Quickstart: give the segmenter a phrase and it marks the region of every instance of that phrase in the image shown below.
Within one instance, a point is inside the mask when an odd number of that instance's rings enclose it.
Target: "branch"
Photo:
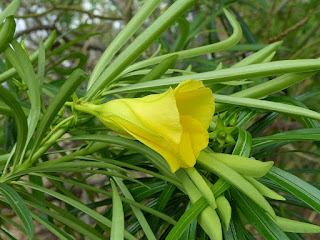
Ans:
[[[73,11],[80,12],[86,14],[91,18],[98,18],[106,20],[124,20],[120,17],[115,16],[109,17],[94,14],[91,12],[80,8],[67,6],[59,5],[55,5],[57,6],[54,6],[41,13],[35,14],[37,13],[32,14],[20,15],[16,15],[15,18],[36,18],[41,17],[51,12],[56,10]]]
[[[19,38],[21,36],[25,34],[28,34],[35,31],[42,30],[54,30],[55,28],[55,26],[51,25],[40,25],[38,26],[30,27],[27,29],[20,31],[15,34],[15,38]]]

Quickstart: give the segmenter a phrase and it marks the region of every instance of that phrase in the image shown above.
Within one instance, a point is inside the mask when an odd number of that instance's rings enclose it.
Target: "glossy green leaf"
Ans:
[[[26,53],[18,42],[14,40],[11,45],[14,47],[15,52],[12,51],[10,55],[12,59],[14,56],[18,61],[19,67],[12,61],[13,67],[17,68],[17,71],[21,78],[27,85],[29,91],[29,95],[31,106],[30,112],[28,118],[28,132],[27,141],[24,150],[25,152],[29,142],[33,135],[39,120],[40,114],[41,105],[40,92],[40,88],[39,79],[37,78],[32,65],[29,58]],[[18,70],[18,69],[22,69],[22,73]]]
[[[7,18],[8,16],[13,15],[15,14],[21,2],[21,0],[13,0],[0,14],[0,25],[3,21],[3,20]]]
[[[0,98],[8,105],[12,112],[16,122],[17,128],[17,138],[16,147],[12,150],[11,155],[13,155],[13,164],[14,166],[18,164],[18,162],[21,158],[27,138],[28,130],[27,120],[25,115],[21,107],[20,103],[18,103],[9,91],[4,88],[5,87],[0,86]],[[9,161],[7,161],[4,172],[5,172],[7,167],[8,167]]]
[[[112,223],[110,220],[91,209],[86,206],[83,204],[62,194],[46,188],[33,184],[29,182],[15,182],[15,184],[24,186],[29,187],[29,188],[38,190],[54,197],[63,201],[72,206],[79,209],[83,212],[87,214],[100,223],[105,226],[109,228],[111,228]],[[124,236],[128,239],[136,240],[137,239],[127,232],[126,233],[125,231]]]
[[[242,80],[250,78],[254,78],[263,77],[282,74],[287,73],[298,73],[302,75],[298,80],[304,79],[312,73],[300,73],[303,72],[310,72],[320,70],[320,60],[316,59],[305,59],[303,60],[287,60],[264,63],[255,64],[234,68],[222,69],[220,70],[194,74],[183,76],[172,77],[145,83],[139,83],[133,84],[129,86],[116,88],[105,93],[105,95],[110,94],[126,92],[137,91],[142,91],[163,88],[168,88],[169,86],[176,85],[186,80],[191,79],[201,81],[205,84],[210,83],[218,83],[222,82]],[[287,84],[288,79],[291,80],[290,76],[287,76],[283,84]],[[269,91],[267,88],[263,87],[262,91],[266,93]],[[260,97],[266,96],[265,94]]]
[[[51,222],[32,212],[31,213],[33,218],[38,222],[52,233],[61,240],[72,240],[73,238],[61,230]]]
[[[244,130],[239,128],[239,132],[237,141],[232,154],[242,156],[249,157],[250,155],[252,143],[252,138],[250,133]]]
[[[173,3],[161,16],[157,18],[153,24],[151,25],[142,33],[123,51],[120,54],[109,66],[109,67],[102,72],[100,76],[95,82],[88,90],[86,95],[90,100],[97,92],[101,90],[108,85],[128,66],[141,55],[142,52],[146,49],[159,37],[183,14],[196,2],[193,0],[178,0]]]
[[[307,109],[290,105],[274,102],[262,100],[258,100],[249,98],[242,98],[230,96],[220,95],[215,94],[215,101],[217,102],[235,105],[237,105],[249,107],[259,109],[266,111],[272,111],[286,114],[291,115],[306,117],[317,120],[320,120],[320,114],[314,111]]]
[[[124,216],[122,204],[117,188],[112,179],[109,181],[111,182],[112,190],[112,199],[113,197],[112,206],[112,221],[111,234],[110,239],[113,240],[123,239],[124,237]]]
[[[143,230],[146,237],[151,240],[155,240],[156,238],[149,224],[144,215],[140,209],[135,207],[135,206],[130,205],[141,226]],[[126,186],[119,178],[113,178],[117,184],[120,188],[124,196],[129,199],[134,201],[135,200]]]
[[[1,228],[0,227],[0,231],[7,239],[12,240],[17,240],[17,239],[13,237],[10,233],[5,230]]]
[[[188,226],[189,226],[194,219],[205,209],[208,205],[205,199],[203,197],[201,201],[200,198],[198,201],[193,204],[192,205],[180,218],[176,225],[174,226],[167,236],[166,239],[171,240],[179,239],[182,235],[187,227]]]
[[[272,240],[289,240],[289,239],[285,234],[279,227],[263,210],[247,197],[245,196],[237,190],[232,188],[231,191],[233,197],[237,204],[245,214],[246,217],[250,222],[256,229],[265,239]]]
[[[17,72],[15,68],[11,68],[6,71],[0,74],[0,83],[1,83],[14,76]],[[56,36],[56,31],[52,31],[52,32],[49,36],[44,43],[44,46],[46,51],[51,48],[54,42],[55,42]],[[35,51],[30,55],[30,60],[32,64],[38,60],[39,50],[39,49]]]
[[[18,193],[6,184],[2,183],[0,183],[0,192],[5,198],[19,218],[20,218],[21,222],[25,229],[26,233],[29,238],[29,239],[33,239],[34,233],[34,226],[31,215],[30,211],[27,207],[23,200]]]
[[[77,69],[70,76],[61,88],[61,89],[52,101],[51,101],[38,126],[34,141],[30,156],[32,156],[32,155],[39,146],[49,127],[58,112],[70,96],[87,77],[87,74],[82,71],[83,70]]]
[[[294,196],[299,199],[319,213],[320,213],[320,190],[316,188],[308,183],[293,175],[279,168],[273,167],[270,172],[265,176],[278,184],[283,187]]]
[[[100,58],[93,71],[90,77],[88,84],[88,90],[104,70],[112,58],[130,38],[141,26],[143,23],[152,13],[160,3],[160,0],[153,0],[151,1],[146,1],[139,10],[127,24],[126,28],[121,31],[111,43],[105,51]]]

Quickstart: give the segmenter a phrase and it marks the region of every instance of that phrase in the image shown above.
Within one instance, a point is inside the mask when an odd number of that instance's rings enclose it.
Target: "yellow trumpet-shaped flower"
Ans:
[[[208,144],[208,134],[207,129],[214,113],[214,100],[213,95],[210,89],[205,87],[202,82],[192,80],[188,80],[179,84],[175,89],[169,88],[166,92],[159,94],[154,94],[139,98],[127,98],[113,100],[101,105],[96,105],[86,102],[82,102],[74,106],[77,110],[90,113],[94,115],[105,125],[121,136],[138,140],[162,155],[168,163],[173,173],[181,167],[186,168],[194,166],[201,150],[205,148]]]

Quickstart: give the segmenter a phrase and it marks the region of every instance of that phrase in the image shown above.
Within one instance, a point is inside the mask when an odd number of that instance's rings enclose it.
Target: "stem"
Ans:
[[[101,107],[101,105],[97,105],[87,102],[79,102],[79,103],[74,105],[74,108],[78,111],[88,113],[96,116],[100,111]]]
[[[74,117],[74,115],[71,116],[65,119],[55,126],[47,136],[42,140],[41,145],[43,145],[54,133],[56,131],[66,123],[73,119]]]

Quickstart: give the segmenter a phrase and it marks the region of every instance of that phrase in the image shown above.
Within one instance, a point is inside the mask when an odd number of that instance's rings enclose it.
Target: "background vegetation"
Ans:
[[[91,149],[93,139],[74,139],[63,141],[58,139],[74,136],[105,134],[108,129],[87,115],[77,113],[63,104],[68,101],[72,102],[71,96],[73,92],[70,87],[70,92],[61,97],[61,105],[45,132],[49,136],[40,138],[37,146],[33,150],[34,138],[22,158],[24,162],[37,151],[39,160],[33,161],[32,167],[39,163],[57,159],[74,159],[77,154],[84,165],[62,165],[52,172],[47,169],[28,169],[14,177],[2,177],[1,182],[6,183],[16,192],[31,211],[35,226],[36,239],[100,239],[109,235],[110,226],[102,222],[112,218],[112,187],[108,177],[122,180],[115,180],[121,194],[127,231],[139,239],[146,238],[142,210],[150,225],[150,229],[158,239],[165,239],[174,224],[190,206],[188,197],[160,176],[158,171],[138,149],[144,147],[130,142],[100,142]],[[318,0],[246,1],[223,1],[201,0],[188,9],[183,18],[178,19],[137,58],[138,62],[160,55],[212,44],[228,38],[234,31],[222,9],[227,8],[241,25],[243,36],[238,44],[230,48],[184,59],[174,60],[163,73],[151,80],[193,73],[202,73],[230,67],[271,43],[283,41],[282,46],[273,50],[272,61],[291,59],[314,59],[320,56],[320,8]],[[61,87],[76,69],[81,69],[90,75],[105,50],[138,11],[145,1],[99,0],[82,0],[58,1],[29,0],[22,2],[15,14],[16,28],[14,36],[29,56],[35,51],[39,51],[31,65],[20,63],[22,67],[33,73],[41,83],[41,98],[39,119],[43,119],[49,102],[61,91]],[[238,106],[221,115],[223,128],[236,126],[252,136],[252,146],[248,143],[250,155],[258,159],[275,161],[275,166],[295,175],[319,189],[320,150],[318,142],[320,131],[319,121],[303,116],[299,118],[277,112],[259,111],[249,106]],[[286,196],[287,203],[271,200],[270,202],[278,214],[285,217],[320,225],[319,210],[320,196],[314,193],[315,204],[311,207],[298,196],[291,194],[282,186],[277,185],[268,178],[261,178],[262,183]],[[315,72],[303,81],[269,95],[269,101],[294,105],[320,112],[319,99],[320,88],[319,73]],[[27,116],[34,111],[29,82],[21,76],[18,71],[6,78],[8,69],[12,68],[18,69],[15,59],[8,53],[0,55],[0,79]],[[7,164],[8,157],[19,141],[19,124],[7,103],[0,102],[1,117],[0,122],[1,165],[4,172],[7,167],[11,170],[20,165]],[[5,239],[24,239],[32,229],[27,220],[21,222],[21,217],[5,198],[1,198],[1,237]],[[209,85],[215,93],[229,95],[269,81],[279,74],[264,76],[250,77],[250,82],[245,84],[236,83],[229,85],[219,84]],[[232,237],[224,231],[225,239],[263,239],[251,224],[244,227],[246,221],[235,210],[233,222],[236,234]],[[113,60],[149,26],[176,1],[162,1],[158,8],[151,14],[114,56]],[[239,131],[231,133],[236,142],[223,142],[211,139],[209,147],[217,151],[229,153],[242,141]],[[136,71],[110,86],[107,91],[139,82],[149,71],[140,72]],[[206,239],[206,233],[194,222],[188,227],[189,239]],[[319,239],[318,234],[289,234],[289,239]],[[75,92],[78,98],[85,96],[88,82],[84,81]],[[41,41],[52,37],[55,30],[57,38],[43,47]],[[138,97],[155,91],[146,90],[129,95]],[[1,11],[13,1],[1,0],[0,5]],[[216,117],[209,131],[213,132],[218,121]],[[205,174],[213,183],[217,178],[212,174]],[[13,45],[18,57],[22,56],[17,46]],[[101,164],[94,168],[90,165],[91,161]],[[134,200],[137,204],[136,209],[129,206]],[[120,92],[111,97],[127,96]],[[187,239],[187,231],[180,239]],[[107,163],[122,169],[111,168]],[[132,196],[124,193],[129,189]],[[87,79],[83,72],[80,78]],[[128,171],[135,172],[134,178]],[[44,126],[38,124],[36,130]],[[289,133],[281,136],[276,133]],[[106,95],[108,101],[112,95]],[[231,200],[233,207],[237,204]],[[163,193],[169,194],[166,199]]]

